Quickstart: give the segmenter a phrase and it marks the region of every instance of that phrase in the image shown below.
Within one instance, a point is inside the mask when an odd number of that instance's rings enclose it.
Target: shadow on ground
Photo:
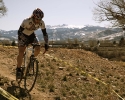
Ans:
[[[20,100],[31,100],[31,96],[29,92],[28,94],[28,91],[23,88],[19,87],[20,86],[15,86],[13,84],[9,85],[5,85],[0,87],[2,88],[12,95],[19,99]],[[7,99],[3,96],[0,94],[0,100],[9,100]]]

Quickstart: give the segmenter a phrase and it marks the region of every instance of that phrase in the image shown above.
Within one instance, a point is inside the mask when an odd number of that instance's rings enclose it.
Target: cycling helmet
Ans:
[[[33,12],[33,17],[37,19],[42,19],[44,16],[44,14],[42,10],[38,8],[36,8]]]

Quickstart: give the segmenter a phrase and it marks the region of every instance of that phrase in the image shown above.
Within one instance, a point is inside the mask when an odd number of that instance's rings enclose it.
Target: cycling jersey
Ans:
[[[36,30],[40,28],[43,29],[45,29],[45,25],[43,20],[41,20],[40,24],[36,24],[34,23],[32,18],[28,18],[24,19],[21,25],[22,28],[23,26],[24,30],[21,32],[29,36],[30,35]]]

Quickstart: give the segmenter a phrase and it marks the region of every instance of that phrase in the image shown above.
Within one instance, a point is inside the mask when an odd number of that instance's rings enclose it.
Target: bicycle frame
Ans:
[[[34,51],[35,46],[38,46],[33,44],[32,45],[31,47],[27,46],[24,54],[24,73],[23,77],[27,76],[26,75],[26,71],[28,66],[28,57],[29,59],[28,55],[28,51],[31,50],[31,56],[35,57],[34,56],[34,53],[35,49]]]

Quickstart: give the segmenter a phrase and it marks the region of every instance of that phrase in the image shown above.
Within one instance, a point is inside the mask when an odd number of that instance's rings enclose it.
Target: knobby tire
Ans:
[[[28,64],[28,67],[26,71],[26,75],[24,81],[24,86],[27,91],[30,92],[33,88],[35,84],[38,74],[38,61],[36,60],[33,61],[33,63],[31,59],[30,64]],[[31,67],[32,63],[33,65],[31,69]]]

